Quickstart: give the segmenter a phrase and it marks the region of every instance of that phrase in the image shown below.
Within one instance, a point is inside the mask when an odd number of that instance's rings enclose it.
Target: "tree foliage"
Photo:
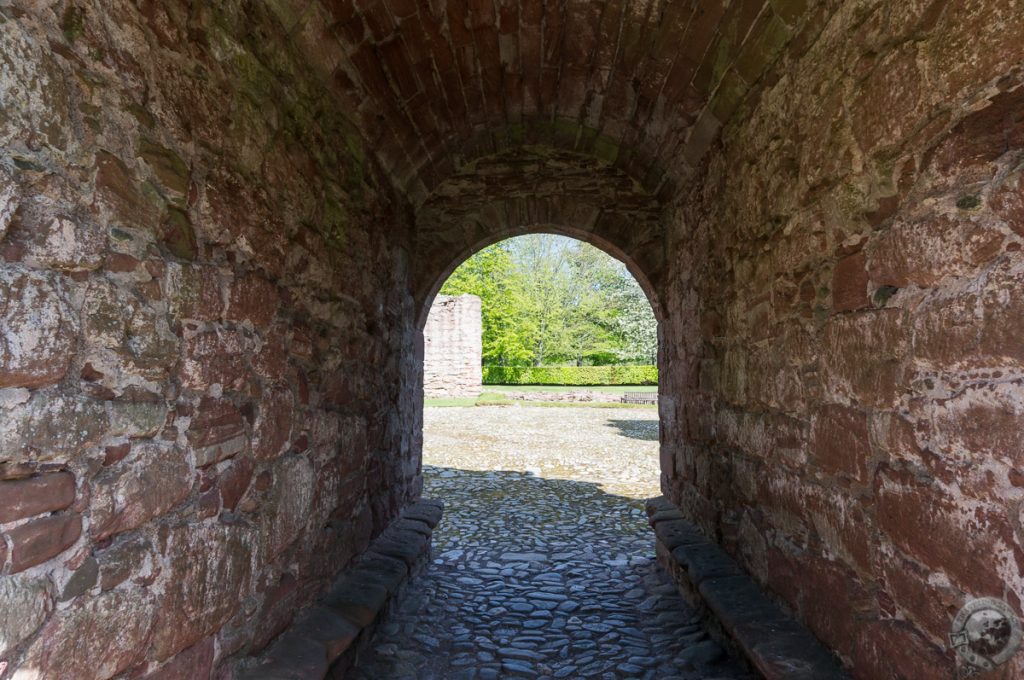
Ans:
[[[482,299],[483,363],[510,366],[553,364],[597,365],[620,363],[654,363],[657,344],[657,325],[645,295],[623,264],[589,244],[559,236],[533,235],[511,239],[485,248],[464,262],[440,289],[443,295],[475,294]]]

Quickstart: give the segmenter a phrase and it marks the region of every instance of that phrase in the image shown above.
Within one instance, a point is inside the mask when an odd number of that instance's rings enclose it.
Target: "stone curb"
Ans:
[[[658,559],[676,581],[680,591],[708,622],[710,631],[723,638],[721,642],[743,655],[751,665],[768,680],[850,680],[839,661],[800,623],[787,614],[764,593],[761,589],[721,547],[709,540],[664,496],[647,500],[646,512],[657,539]]]
[[[334,670],[332,665],[349,658],[370,638],[377,622],[409,578],[429,560],[432,533],[444,513],[441,501],[421,500],[402,511],[402,515],[373,541],[366,552],[347,570],[337,578],[332,587],[320,601],[298,614],[295,621],[254,664],[251,658],[241,662],[249,667],[236,673],[235,680],[321,680]]]

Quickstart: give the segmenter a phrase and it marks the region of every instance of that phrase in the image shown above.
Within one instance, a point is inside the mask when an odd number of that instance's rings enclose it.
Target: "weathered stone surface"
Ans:
[[[273,479],[262,505],[265,512],[262,531],[263,543],[270,556],[276,556],[298,538],[299,533],[308,520],[315,490],[315,477],[313,467],[304,456],[289,456],[280,459],[273,467]]]
[[[115,436],[122,436],[132,438],[147,438],[152,437],[158,433],[165,423],[168,409],[163,402],[124,402],[118,401],[111,404],[111,418],[109,434]]]
[[[0,268],[0,388],[15,387],[37,387],[59,381],[67,371],[76,330],[76,323],[62,280],[58,275]]]
[[[74,476],[66,472],[57,472],[20,480],[0,481],[0,523],[64,509],[71,505],[75,498],[76,488]]]
[[[116,587],[134,576],[143,581],[151,582],[154,571],[153,547],[146,538],[135,538],[128,540],[124,540],[97,553],[97,561],[100,568],[100,588],[105,591]]]
[[[230,287],[226,315],[227,319],[240,322],[248,321],[257,327],[265,327],[270,324],[278,310],[280,304],[276,287],[264,278],[254,274],[249,274],[233,281]]]
[[[253,563],[252,546],[243,528],[214,524],[179,527],[173,530],[167,542],[166,552],[168,560],[165,588],[158,605],[160,616],[154,632],[153,652],[157,660],[165,660],[216,631],[233,615],[248,592]]]
[[[59,601],[64,602],[73,599],[85,593],[95,586],[98,580],[99,570],[98,562],[91,556],[85,559],[68,580],[60,594]]]
[[[49,584],[45,579],[8,576],[0,580],[0,656],[4,656],[38,629],[53,608]]]
[[[35,672],[35,678],[56,680],[71,677],[88,677],[106,680],[131,667],[144,657],[146,642],[157,615],[154,599],[143,589],[118,589],[55,613],[27,652],[22,672]]]
[[[272,459],[283,453],[284,446],[289,440],[293,422],[294,399],[290,389],[278,387],[266,388],[258,404],[258,413],[253,428],[253,454],[258,459]]]
[[[297,637],[315,641],[323,645],[327,653],[327,662],[330,664],[349,648],[361,630],[341,616],[323,607],[315,607],[301,617],[288,633]]]
[[[185,387],[200,390],[207,390],[216,383],[226,390],[239,390],[247,383],[245,360],[245,354],[250,350],[250,341],[237,330],[209,330],[187,337],[182,346],[183,355],[179,371],[180,379]]]
[[[868,273],[865,268],[866,257],[862,251],[841,259],[836,263],[832,283],[833,310],[837,312],[849,311],[866,307],[869,303],[867,292],[868,280]]]
[[[0,457],[16,461],[64,462],[76,459],[85,449],[98,443],[106,431],[108,422],[104,405],[94,400],[48,392],[37,391],[28,398],[28,394],[16,395],[0,424]]]
[[[82,219],[64,215],[53,216],[46,210],[32,209],[23,204],[12,225],[8,239],[21,250],[21,260],[32,267],[62,271],[94,270],[100,266],[106,241],[104,234],[96,224],[85,223]]]
[[[813,433],[814,441],[814,456],[816,461],[826,472],[844,474],[862,483],[867,483],[871,454],[868,438],[868,426],[866,416],[859,410],[838,405],[827,405],[820,410],[815,420]]]
[[[36,519],[8,531],[7,538],[11,543],[10,573],[16,573],[52,559],[72,546],[80,537],[82,529],[82,519],[79,514],[67,514]]]
[[[153,443],[140,443],[133,446],[131,456],[97,476],[92,485],[90,532],[94,539],[99,540],[136,528],[165,513],[184,500],[189,494],[192,487],[193,472],[184,452],[176,446]]]
[[[144,676],[145,680],[193,680],[210,677],[215,651],[214,637],[210,637],[199,642],[175,656],[169,662],[158,669]]]
[[[291,573],[284,573],[279,580],[264,592],[263,602],[256,626],[256,635],[253,641],[253,651],[258,652],[262,650],[288,627],[294,617],[298,598],[297,581]]]
[[[220,474],[217,484],[220,490],[221,500],[224,508],[233,511],[237,506],[239,501],[248,489],[253,477],[254,465],[251,459],[247,457],[236,457],[231,463],[229,468]]]
[[[204,397],[196,407],[188,430],[189,442],[194,453],[197,467],[203,467],[231,457],[245,450],[248,446],[248,439],[241,413],[230,400]]]

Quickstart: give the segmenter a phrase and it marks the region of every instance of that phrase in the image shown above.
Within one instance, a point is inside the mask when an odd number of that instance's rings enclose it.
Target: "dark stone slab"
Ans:
[[[671,510],[678,510],[672,503],[671,501],[664,496],[659,496],[645,500],[645,509],[649,518],[660,511]]]
[[[671,551],[682,545],[705,544],[709,543],[708,539],[692,524],[682,519],[662,521],[654,525],[655,534],[660,542]]]
[[[349,648],[359,634],[361,629],[345,617],[323,606],[316,606],[306,612],[298,622],[291,629],[288,634],[320,643],[324,647],[328,664],[334,661]]]
[[[407,529],[389,529],[371,544],[372,550],[383,555],[403,560],[410,567],[414,566],[425,553],[428,543],[427,537],[415,531]]]
[[[391,593],[378,575],[366,572],[361,572],[348,575],[336,584],[323,599],[323,604],[360,628],[369,626],[384,607]]]
[[[286,635],[272,647],[265,662],[253,668],[235,675],[238,680],[318,680],[326,675],[329,666],[325,648],[319,642],[290,635]]]
[[[440,521],[444,505],[437,501],[423,500],[413,505],[372,543],[370,547],[334,584],[318,605],[304,611],[293,624],[265,654],[257,666],[236,671],[236,680],[322,680],[330,671],[333,677],[343,677],[356,649],[355,643],[373,623],[415,568],[429,556],[429,541],[434,526]]]
[[[364,555],[351,570],[350,574],[373,574],[381,584],[385,586],[390,594],[394,595],[410,573],[407,565],[403,560],[375,552],[376,544],[373,544],[370,551]]]
[[[780,622],[789,619],[782,610],[764,594],[762,590],[746,575],[717,578],[709,578],[700,584],[698,590],[704,602],[725,630],[731,634],[742,624],[752,622]]]
[[[724,550],[708,540],[691,524],[685,520],[671,519],[654,520],[653,516],[671,517],[662,498],[649,500],[647,508],[657,537],[659,560],[671,555],[670,571],[677,580],[681,592],[695,600],[692,604],[697,605],[714,623],[711,630],[720,630],[728,646],[741,652],[767,680],[849,680],[838,659],[804,626],[790,616],[760,588]]]
[[[428,538],[432,535],[432,528],[429,524],[422,520],[403,517],[395,522],[393,526],[397,529],[411,530]]]
[[[843,670],[838,660],[800,623],[790,618],[780,620],[750,621],[739,625],[731,632],[754,667],[768,680],[849,680],[850,676]]]
[[[684,516],[677,509],[673,509],[669,510],[660,510],[649,516],[649,522],[655,526],[659,523],[668,521],[685,520]]]
[[[409,519],[413,519],[422,521],[429,525],[431,529],[435,528],[441,519],[443,512],[443,502],[424,499],[412,505],[403,512],[403,517]]]
[[[709,542],[699,543],[681,545],[672,551],[672,556],[686,571],[688,576],[695,586],[699,586],[705,579],[745,575],[737,563],[723,550],[715,544]]]

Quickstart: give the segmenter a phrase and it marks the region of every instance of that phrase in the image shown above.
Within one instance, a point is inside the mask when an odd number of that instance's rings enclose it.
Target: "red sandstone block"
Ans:
[[[169,662],[155,671],[145,676],[144,680],[196,680],[210,677],[214,654],[214,637],[209,637],[199,642],[171,658]]]
[[[982,165],[980,178],[989,179],[990,164],[1011,149],[1024,146],[1024,117],[1019,116],[1024,103],[1024,90],[1018,89],[1011,92],[1004,92],[991,99],[990,105],[969,116],[959,123],[929,157],[931,168],[943,174],[950,175],[963,174],[973,167]]]
[[[1005,221],[1012,230],[1019,235],[1024,236],[1024,174],[1019,173],[1008,178],[994,190],[989,200],[989,204],[995,214]]]
[[[884,407],[893,405],[899,391],[905,388],[903,362],[910,339],[904,323],[903,310],[891,308],[881,310],[836,316],[829,319],[824,330],[824,344],[822,355],[823,378],[826,391],[837,396],[846,396],[866,406]]]
[[[867,418],[864,413],[856,409],[839,405],[826,405],[819,410],[814,422],[814,458],[826,472],[833,474],[845,474],[862,483],[868,483],[871,454],[868,435]]]
[[[280,306],[280,298],[276,286],[264,278],[255,274],[248,274],[233,281],[230,288],[229,302],[225,318],[234,321],[251,321],[254,326],[262,328],[270,324]]]
[[[16,481],[0,481],[0,523],[6,522],[67,508],[74,500],[76,491],[74,476],[67,472],[59,472]]]
[[[881,232],[868,246],[868,269],[871,280],[877,284],[904,287],[909,285],[934,286],[951,277],[971,274],[998,254],[1001,250],[1004,237],[995,225],[945,217],[926,217],[910,220],[896,219],[889,228]]]
[[[245,456],[239,456],[233,460],[230,467],[220,475],[217,481],[217,486],[220,491],[221,500],[225,509],[234,511],[238,503],[248,488],[253,477],[254,465],[251,459]]]
[[[980,347],[983,354],[993,357],[1000,357],[1017,362],[1024,362],[1024,344],[1021,340],[1024,335],[1024,286],[1020,285],[1024,277],[1024,265],[1004,263],[989,274],[982,299],[984,319]]]
[[[1006,587],[999,574],[996,556],[1010,556],[1014,533],[1004,510],[947,492],[935,482],[919,479],[911,473],[887,470],[876,478],[876,514],[879,528],[897,546],[931,570],[946,572],[954,583],[967,593],[1002,593]]]
[[[916,680],[947,680],[954,675],[954,663],[950,653],[945,653],[923,638],[910,622],[885,620],[867,623],[857,633],[853,664],[862,678],[912,678]]]
[[[253,650],[258,651],[263,649],[276,637],[286,629],[294,617],[297,603],[298,591],[298,582],[292,574],[285,572],[277,583],[266,590],[257,628],[257,634],[253,642]]]
[[[194,413],[188,432],[188,437],[196,456],[196,465],[202,467],[231,457],[244,450],[248,442],[241,413],[233,403],[227,400],[210,397],[203,397]]]
[[[12,543],[10,573],[16,573],[42,563],[58,555],[76,542],[81,534],[81,516],[76,513],[37,519],[11,530],[7,534]]]
[[[293,422],[294,398],[290,390],[285,387],[265,389],[258,404],[258,415],[253,427],[253,454],[258,459],[271,459],[281,454],[290,437]]]
[[[220,383],[225,390],[240,390],[245,384],[248,373],[245,358],[250,343],[239,333],[227,330],[215,330],[197,334],[186,339],[182,346],[183,359],[180,364],[179,377],[185,387],[203,390],[215,383]]]
[[[977,357],[979,336],[978,329],[981,324],[978,311],[978,296],[972,292],[954,296],[946,295],[932,297],[919,305],[914,314],[914,357],[945,367]]]
[[[944,640],[949,633],[950,625],[963,603],[957,589],[942,586],[941,581],[929,579],[933,571],[905,558],[890,548],[880,552],[878,560],[884,589],[903,615],[932,636],[933,640]]]
[[[835,312],[840,312],[864,308],[870,304],[867,293],[868,275],[866,268],[866,254],[861,251],[838,261],[833,274],[832,285],[833,308]]]

